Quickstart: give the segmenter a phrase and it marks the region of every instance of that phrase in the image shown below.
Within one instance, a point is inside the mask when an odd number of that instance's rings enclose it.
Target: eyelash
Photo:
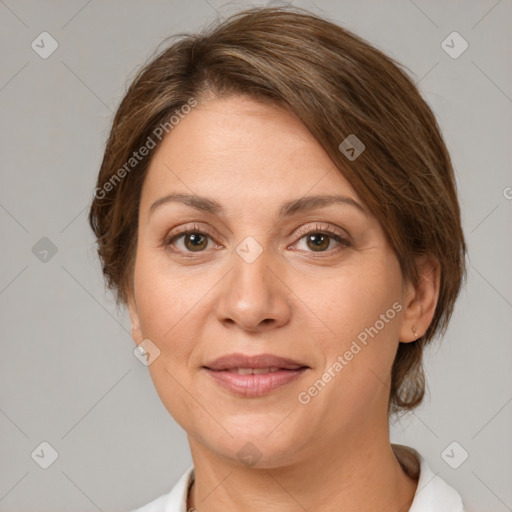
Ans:
[[[330,229],[317,224],[314,228],[303,228],[296,234],[298,242],[300,240],[309,234],[316,234],[327,235],[341,245],[336,248],[316,253],[313,251],[310,252],[313,258],[317,257],[321,257],[322,254],[330,253],[331,254],[351,245],[349,241],[344,238],[338,233]],[[214,240],[214,234],[206,228],[199,228],[196,224],[191,228],[186,228],[167,236],[164,240],[164,246],[175,253],[187,257],[194,257],[195,252],[178,250],[172,248],[173,243],[178,239],[186,235],[195,234],[205,235]],[[206,251],[198,251],[199,254]]]
[[[338,247],[324,251],[317,252],[311,251],[307,251],[311,253],[312,257],[322,257],[321,254],[332,254],[347,247],[351,245],[349,241],[341,235],[333,230],[325,227],[317,223],[313,228],[304,228],[299,230],[296,234],[297,240],[300,240],[309,234],[316,234],[327,235],[334,240],[340,244]]]

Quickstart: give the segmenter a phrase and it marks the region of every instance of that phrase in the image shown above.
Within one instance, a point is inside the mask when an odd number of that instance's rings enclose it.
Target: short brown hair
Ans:
[[[445,332],[466,272],[465,260],[466,246],[462,229],[454,175],[449,155],[433,113],[399,63],[347,30],[304,9],[276,7],[244,10],[195,34],[178,34],[179,39],[152,58],[135,76],[115,115],[98,177],[96,193],[89,212],[89,222],[97,238],[98,251],[107,285],[115,291],[118,304],[126,304],[132,282],[137,239],[138,209],[141,189],[152,154],[138,160],[133,171],[125,167],[136,150],[144,145],[153,132],[194,98],[198,101],[212,94],[221,97],[238,94],[288,109],[303,122],[381,224],[398,258],[403,277],[417,285],[419,275],[414,256],[431,253],[439,261],[441,271],[440,292],[434,316],[425,334],[412,343],[400,343],[392,369],[389,408],[390,413],[411,410],[422,401],[425,391],[422,357],[423,348],[436,334]],[[366,147],[357,159],[349,161],[339,148],[340,142],[353,133]]]

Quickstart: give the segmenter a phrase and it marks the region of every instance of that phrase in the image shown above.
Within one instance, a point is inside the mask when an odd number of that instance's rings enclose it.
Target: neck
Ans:
[[[384,439],[378,436],[362,439],[360,435],[353,438],[344,437],[344,442],[336,443],[329,442],[323,447],[317,442],[309,458],[288,465],[276,467],[248,467],[209,453],[193,439],[189,439],[195,470],[195,480],[190,492],[187,510],[195,509],[199,512],[213,512],[229,510],[295,512],[302,509],[311,512],[336,512],[354,510],[361,512],[379,511],[405,512],[409,510],[418,482],[405,473],[393,452],[388,436]]]

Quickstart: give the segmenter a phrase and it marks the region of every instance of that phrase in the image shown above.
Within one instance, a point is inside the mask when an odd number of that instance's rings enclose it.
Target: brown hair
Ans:
[[[425,391],[422,357],[423,348],[436,334],[445,332],[461,285],[466,276],[465,257],[466,250],[452,164],[434,115],[410,79],[397,62],[349,31],[302,8],[249,8],[196,34],[178,34],[179,39],[155,56],[137,73],[116,112],[98,178],[96,193],[89,212],[89,222],[97,238],[99,256],[108,286],[116,292],[117,303],[127,304],[127,292],[131,289],[137,240],[138,208],[141,190],[152,152],[133,162],[134,152],[152,140],[159,127],[184,111],[185,106],[213,94],[220,97],[241,94],[288,109],[301,120],[328,154],[381,224],[398,258],[403,277],[416,285],[420,276],[413,257],[429,253],[439,260],[441,272],[440,292],[434,316],[425,334],[412,343],[400,343],[392,369],[389,408],[390,413],[411,410],[422,401]],[[338,147],[351,133],[365,144],[365,149],[355,160],[349,160]]]

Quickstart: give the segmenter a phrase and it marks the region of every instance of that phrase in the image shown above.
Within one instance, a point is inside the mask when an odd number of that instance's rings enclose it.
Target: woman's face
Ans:
[[[148,339],[161,351],[148,368],[162,403],[188,434],[192,448],[251,464],[258,459],[261,466],[272,467],[305,458],[342,440],[349,446],[387,428],[387,407],[391,368],[400,338],[407,338],[403,308],[410,287],[403,285],[399,265],[378,221],[367,212],[364,204],[305,126],[289,113],[241,96],[202,102],[172,129],[153,156],[141,195],[133,296],[129,302],[135,343]],[[268,355],[270,359],[233,359],[214,364],[219,357]],[[311,200],[318,196],[347,198],[337,201]],[[183,200],[167,197],[179,194]]]

